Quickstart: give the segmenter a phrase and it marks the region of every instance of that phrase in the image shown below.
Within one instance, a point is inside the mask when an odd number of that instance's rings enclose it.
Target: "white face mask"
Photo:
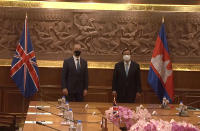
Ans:
[[[124,62],[125,61],[129,61],[131,57],[130,55],[123,55]]]

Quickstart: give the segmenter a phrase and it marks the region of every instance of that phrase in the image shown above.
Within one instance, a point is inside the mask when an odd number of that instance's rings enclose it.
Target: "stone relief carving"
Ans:
[[[148,59],[151,58],[152,53],[159,30],[160,29],[162,13],[128,12],[119,12],[118,14],[114,11],[94,11],[96,12],[79,11],[75,12],[71,10],[60,11],[51,11],[52,17],[48,11],[42,13],[41,10],[29,12],[29,29],[33,45],[37,56],[42,59],[62,59],[72,53],[73,44],[77,43],[81,44],[85,56],[89,58],[93,57],[99,59],[103,59],[104,56],[107,56],[107,60],[112,60],[117,58],[121,52],[122,49],[126,47],[131,48],[134,56]],[[189,13],[184,15],[184,19],[178,19],[182,13],[165,13],[166,24],[165,24],[170,53],[174,61],[180,57],[184,59],[193,58],[200,58],[200,25],[198,20],[194,19]],[[24,22],[24,16],[22,15],[17,19],[14,13],[6,18],[6,14],[0,14],[4,17],[0,17],[0,54],[7,53],[8,55],[1,56],[1,58],[11,58],[21,34]],[[48,17],[44,17],[46,12]],[[198,15],[194,15],[195,19]],[[173,19],[177,18],[177,20]]]
[[[15,24],[11,21],[10,20],[6,20],[0,19],[0,36],[1,34],[0,41],[0,51],[3,50],[11,50],[11,51],[15,50],[16,46],[16,42],[18,37],[18,31],[16,25],[17,24]],[[13,25],[10,25],[11,24]]]
[[[119,52],[118,46],[119,48],[120,39],[118,38],[117,37],[120,30],[120,27],[119,26],[116,22],[112,21],[110,22],[106,21],[105,23],[101,24],[98,30],[99,36],[97,39],[97,43],[94,45],[98,46],[98,49],[99,53],[104,53],[106,54],[110,53],[114,53],[115,54]],[[106,50],[109,49],[109,52]]]

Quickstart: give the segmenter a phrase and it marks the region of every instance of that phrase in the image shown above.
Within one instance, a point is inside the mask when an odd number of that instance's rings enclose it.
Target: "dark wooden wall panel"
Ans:
[[[59,85],[60,86],[54,85],[56,86],[46,85],[42,85],[39,93],[37,94],[39,95],[41,100],[48,100],[53,101],[57,100],[57,99],[62,97],[61,86]]]
[[[23,97],[19,91],[15,89],[15,90],[10,89],[10,90],[5,89],[3,97],[4,101],[3,106],[4,107],[3,110],[5,112],[22,112],[23,110],[23,106],[24,108],[23,103]]]
[[[199,106],[200,96],[200,84],[199,80],[200,72],[180,71],[174,71],[174,76],[175,98],[176,96],[175,102],[179,102],[182,101],[186,104],[191,103],[191,105]],[[88,94],[85,98],[85,101],[108,102],[112,102],[112,97],[111,93],[113,69],[89,69],[89,87]],[[10,67],[4,66],[0,66],[0,99],[1,111],[8,112],[22,112],[23,102],[23,97],[11,79],[10,80],[9,73]],[[40,91],[36,95],[31,98],[31,100],[56,100],[62,96],[61,87],[61,74],[62,68],[49,68],[39,67],[40,81]],[[137,102],[146,103],[160,103],[157,97],[153,91],[149,86],[147,82],[148,72],[147,70],[141,70],[141,78],[143,93],[142,99]],[[25,104],[27,107],[28,101],[26,100]],[[193,104],[190,102],[198,102]]]
[[[90,86],[88,91],[88,95],[86,96],[84,100],[86,101],[97,102],[111,102],[112,98],[112,94],[111,96],[112,93],[110,85],[109,87],[105,86]]]
[[[17,88],[13,87],[1,87],[2,91],[2,98],[3,100],[1,104],[2,106],[2,112],[14,112],[12,113],[26,112],[29,102],[28,104],[29,99],[24,99],[24,98]]]
[[[104,70],[100,69],[102,70],[98,69],[89,69],[89,85],[94,86],[112,86],[112,78],[113,70],[111,69],[102,69]]]
[[[3,99],[2,99],[2,90],[0,89],[0,112],[2,112],[3,109],[3,106],[2,107]],[[1,88],[1,87],[0,87]]]
[[[185,71],[187,72],[182,72],[178,71],[180,72],[174,72],[174,79],[175,85],[176,87],[174,88],[180,88],[195,89],[199,89],[200,85],[200,82],[198,78],[196,77],[200,77],[200,72],[193,72]]]
[[[61,68],[47,68],[41,67],[40,69],[39,67],[40,82],[41,85],[60,85],[61,83]]]

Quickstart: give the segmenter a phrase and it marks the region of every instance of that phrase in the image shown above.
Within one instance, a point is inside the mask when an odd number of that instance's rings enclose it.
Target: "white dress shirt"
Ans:
[[[80,61],[80,55],[78,58],[75,56],[73,56],[74,60],[74,62],[77,70],[77,64],[79,60],[80,67],[81,66]],[[78,59],[78,60],[77,60],[77,59]]]
[[[126,65],[128,64],[128,72],[130,67],[131,62],[130,60],[127,64],[127,62],[124,61],[125,72],[126,70]]]

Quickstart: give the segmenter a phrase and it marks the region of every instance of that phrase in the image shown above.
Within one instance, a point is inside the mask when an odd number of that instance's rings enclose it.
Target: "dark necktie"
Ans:
[[[78,58],[77,61],[77,71],[80,71],[80,63]]]

